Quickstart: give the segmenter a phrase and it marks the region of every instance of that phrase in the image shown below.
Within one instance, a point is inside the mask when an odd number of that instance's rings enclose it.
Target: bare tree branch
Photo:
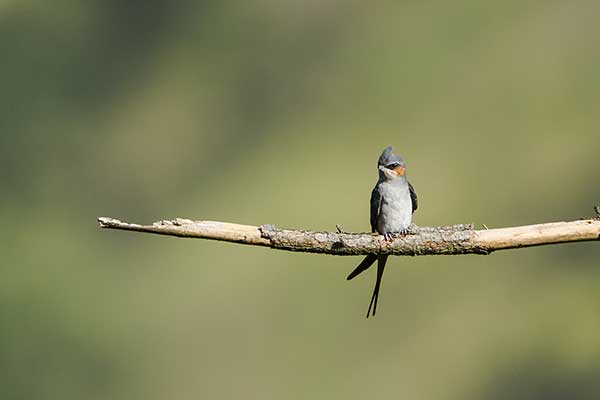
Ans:
[[[151,233],[181,237],[208,239],[294,251],[340,255],[388,254],[393,255],[432,255],[487,254],[499,250],[572,242],[600,240],[600,221],[598,216],[590,219],[495,229],[475,230],[471,224],[436,227],[411,227],[412,234],[396,238],[390,242],[386,242],[382,236],[368,233],[346,233],[338,226],[337,232],[318,232],[299,230],[280,229],[270,225],[254,226],[212,221],[194,221],[186,219],[163,220],[150,225],[133,224],[106,217],[98,217],[99,227]]]

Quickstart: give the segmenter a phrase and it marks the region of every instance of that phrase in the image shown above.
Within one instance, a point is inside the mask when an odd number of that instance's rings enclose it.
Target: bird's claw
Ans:
[[[408,228],[403,228],[405,229],[401,229],[398,233],[398,235],[403,236],[405,236],[409,234],[410,233],[410,229]]]
[[[411,234],[414,232],[409,228],[404,228],[397,232],[387,232],[383,233],[383,237],[385,241],[389,242],[393,241],[394,238],[401,236],[406,236]]]

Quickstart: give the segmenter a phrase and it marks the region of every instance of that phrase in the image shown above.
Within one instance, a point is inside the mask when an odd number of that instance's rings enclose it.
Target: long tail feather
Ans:
[[[378,264],[377,269],[377,277],[374,289],[368,311],[366,317],[368,318],[370,314],[373,316],[374,317],[376,313],[377,304],[380,287],[386,262],[388,257],[387,255],[377,257]],[[371,309],[373,310],[372,315],[371,313]]]
[[[365,259],[348,275],[347,280],[351,280],[352,279],[362,272],[369,268],[377,259],[377,255],[369,254],[371,255],[367,255]]]

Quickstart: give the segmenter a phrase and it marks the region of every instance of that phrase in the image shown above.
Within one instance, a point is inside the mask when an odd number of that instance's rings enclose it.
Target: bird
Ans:
[[[370,206],[370,218],[371,232],[383,235],[384,241],[391,241],[396,234],[405,235],[409,233],[409,227],[412,222],[412,216],[418,206],[418,199],[414,188],[408,180],[406,174],[406,164],[403,158],[395,155],[391,146],[383,150],[379,158],[377,167],[379,178],[371,193]],[[348,276],[346,280],[350,280],[366,270],[377,261],[377,270],[376,281],[366,317],[375,316],[381,282],[388,255],[369,254],[364,259]]]

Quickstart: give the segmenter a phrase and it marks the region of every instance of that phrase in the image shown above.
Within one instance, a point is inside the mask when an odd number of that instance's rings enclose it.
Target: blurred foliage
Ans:
[[[368,230],[368,195],[376,178],[375,163],[380,150],[391,144],[407,159],[410,177],[421,199],[416,224],[431,225],[471,222],[496,227],[585,217],[600,200],[598,157],[600,146],[600,49],[597,44],[600,3],[593,1],[420,2],[296,1],[92,1],[60,0],[51,2],[0,0],[0,155],[2,270],[0,289],[0,379],[3,399],[155,399],[174,398],[347,399],[352,398],[503,399],[599,398],[600,248],[591,242],[507,252],[488,256],[393,259],[387,272],[377,319],[364,320],[374,276],[347,283],[344,278],[359,258],[304,255],[223,244],[98,230],[94,218],[103,215],[143,222],[179,217],[330,230],[337,224],[354,231]]]

